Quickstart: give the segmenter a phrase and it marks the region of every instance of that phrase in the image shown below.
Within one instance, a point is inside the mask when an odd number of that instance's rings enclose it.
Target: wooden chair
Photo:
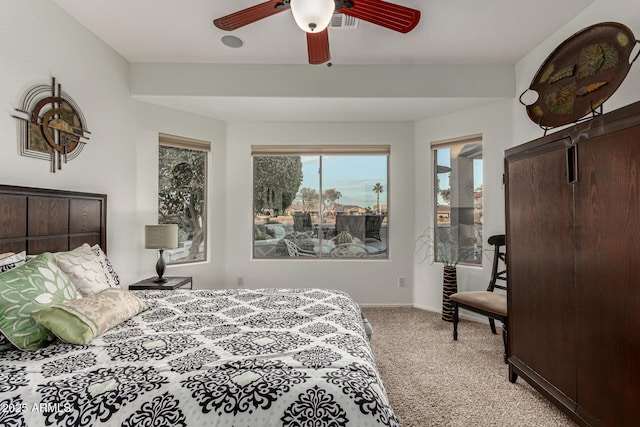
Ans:
[[[450,297],[454,308],[453,331],[453,339],[457,341],[457,329],[459,318],[459,310],[460,308],[474,312],[488,317],[492,333],[496,335],[495,319],[503,323],[504,360],[507,364],[507,343],[508,339],[507,326],[508,311],[507,308],[507,298],[506,293],[494,292],[495,289],[507,290],[507,286],[497,284],[498,279],[507,282],[505,235],[495,235],[488,238],[488,243],[494,247],[494,252],[492,273],[489,285],[486,291],[468,291],[455,293]],[[499,263],[504,265],[504,269],[500,270]]]

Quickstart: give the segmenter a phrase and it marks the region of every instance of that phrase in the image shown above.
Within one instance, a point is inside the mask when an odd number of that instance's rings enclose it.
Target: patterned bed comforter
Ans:
[[[151,308],[98,337],[84,347],[57,342],[33,353],[13,350],[0,354],[0,425],[5,426],[206,426],[395,426],[400,425],[389,404],[363,328],[360,309],[347,294],[339,291],[314,289],[262,289],[258,290],[134,291]]]

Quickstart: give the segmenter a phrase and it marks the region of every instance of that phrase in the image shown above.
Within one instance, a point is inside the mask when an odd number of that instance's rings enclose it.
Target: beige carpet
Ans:
[[[503,361],[502,337],[491,333],[488,325],[462,320],[458,326],[458,342],[452,340],[452,324],[441,320],[440,314],[413,308],[379,308],[367,307],[363,309],[373,328],[372,345],[377,365],[388,393],[392,405],[403,427],[450,426],[530,426],[534,427],[555,426],[576,426],[573,422],[521,378],[514,384],[508,382],[508,367]],[[499,333],[502,325],[497,322]]]

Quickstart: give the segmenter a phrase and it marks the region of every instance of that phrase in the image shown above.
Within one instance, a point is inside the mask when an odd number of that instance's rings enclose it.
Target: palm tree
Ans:
[[[376,183],[372,191],[376,192],[376,210],[379,215],[380,213],[380,195],[383,191],[383,187],[379,182],[377,183]]]

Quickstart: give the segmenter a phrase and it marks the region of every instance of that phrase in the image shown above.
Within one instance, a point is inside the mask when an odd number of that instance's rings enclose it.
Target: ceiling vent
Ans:
[[[330,28],[334,28],[353,29],[358,27],[358,19],[341,13],[335,13],[332,17],[329,26]]]

